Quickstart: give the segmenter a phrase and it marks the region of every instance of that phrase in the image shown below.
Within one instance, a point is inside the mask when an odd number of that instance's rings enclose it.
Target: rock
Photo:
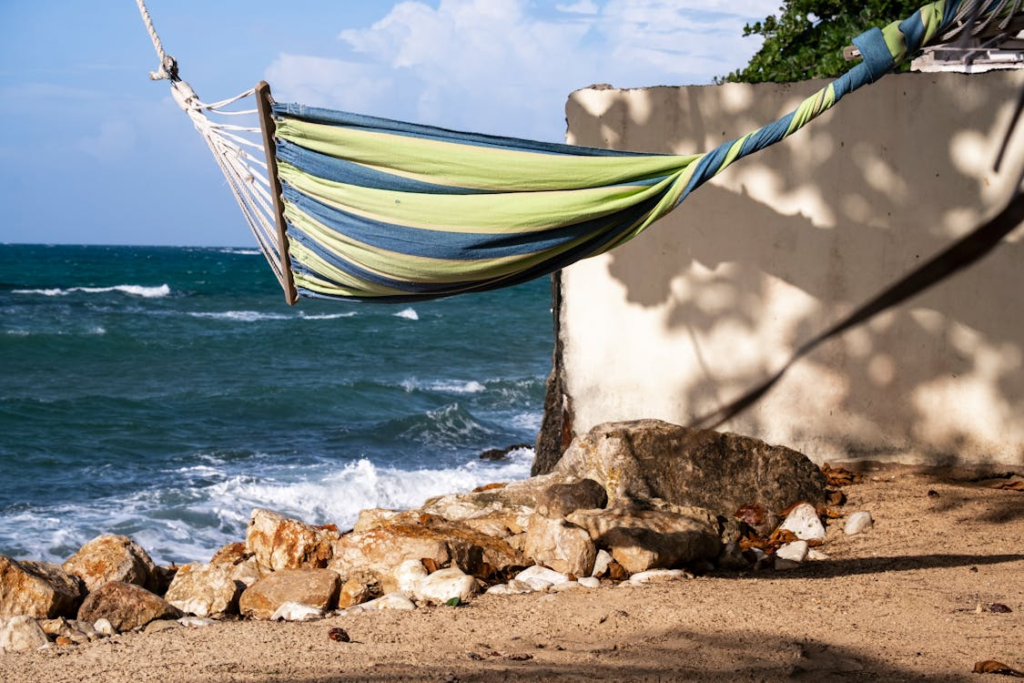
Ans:
[[[246,549],[254,555],[259,565],[277,571],[282,569],[325,568],[331,559],[333,550],[333,542],[339,537],[335,527],[315,527],[268,510],[256,509],[252,512],[246,535]]]
[[[750,568],[750,564],[736,541],[728,541],[720,552],[717,562],[718,569],[730,571],[742,571]]]
[[[189,628],[199,628],[213,625],[218,623],[217,620],[192,616],[186,616],[178,619],[178,623]]]
[[[817,506],[825,501],[825,476],[806,456],[785,447],[769,445],[759,440],[728,433],[691,429],[655,420],[599,424],[587,434],[577,437],[555,468],[553,474],[579,478],[591,478],[604,486],[610,499],[627,498],[640,499],[661,498],[673,504],[706,508],[718,515],[730,516],[743,505],[754,504],[769,510],[780,510],[801,499]]]
[[[165,566],[156,565],[152,575],[152,579],[146,589],[160,596],[165,595],[171,584],[179,568],[177,565]]]
[[[181,624],[176,620],[157,620],[151,622],[144,627],[143,632],[149,634],[181,628]]]
[[[819,540],[825,538],[826,532],[814,506],[803,502],[792,509],[781,526],[783,530],[792,531],[800,540]]]
[[[116,635],[117,632],[110,621],[105,618],[98,618],[93,624],[96,631],[103,636],[111,636]]]
[[[30,652],[48,647],[49,641],[46,634],[36,621],[31,616],[19,615],[4,621],[0,621],[0,653]]]
[[[337,603],[341,583],[337,573],[326,569],[287,569],[277,571],[261,579],[244,591],[239,601],[239,608],[242,615],[249,618],[262,619],[269,619],[281,605],[287,602],[296,602],[326,611],[333,608]]]
[[[600,579],[593,577],[585,577],[578,579],[578,585],[590,589],[595,589],[600,587]]]
[[[74,615],[82,599],[82,587],[78,578],[68,573],[59,566],[51,563],[30,561],[19,562],[5,556],[0,556],[0,618],[19,616],[28,616],[38,619],[42,619]]]
[[[479,455],[479,459],[491,461],[500,461],[508,459],[509,454],[514,451],[523,450],[530,450],[534,446],[530,444],[516,444],[503,449],[494,448],[485,450]]]
[[[416,610],[415,603],[407,597],[399,593],[392,593],[351,608],[347,611],[353,612],[392,610]]]
[[[334,544],[334,556],[329,567],[346,578],[360,572],[374,572],[385,581],[401,563],[407,560],[430,561],[436,568],[452,564],[469,574],[486,578],[496,573],[502,573],[526,564],[524,558],[504,541],[475,530],[463,524],[449,521],[436,515],[420,513],[410,513],[393,518],[372,529],[343,536]]]
[[[524,581],[513,580],[506,584],[499,584],[491,587],[485,592],[488,594],[514,595],[525,594],[535,592],[535,589],[528,583]],[[550,586],[551,583],[543,582]]]
[[[506,528],[510,536],[522,533],[528,528],[530,519],[535,511],[535,504],[541,492],[553,483],[565,483],[569,478],[559,475],[547,475],[509,483],[504,487],[468,493],[447,495],[427,500],[420,510],[424,513],[438,516],[453,522],[460,522],[488,533],[487,529]]]
[[[643,506],[627,501],[620,501],[605,510],[579,510],[568,516],[568,521],[586,530],[598,546],[609,550],[612,558],[631,574],[657,568],[674,568],[696,560],[712,559],[718,556],[720,545],[717,523],[709,511],[696,508],[685,508],[648,500]],[[644,509],[652,505],[656,509]]]
[[[557,518],[562,518],[579,509],[589,509],[604,508],[608,501],[607,493],[602,485],[592,479],[583,479],[568,483],[555,483],[543,489],[537,499],[536,506],[537,513],[546,517]]]
[[[154,594],[139,586],[119,581],[108,581],[87,596],[78,612],[78,619],[95,623],[100,619],[105,619],[117,633],[139,628],[159,619],[177,619],[183,616],[180,610]],[[103,632],[99,624],[95,624],[97,631]]]
[[[203,565],[199,563],[191,563],[180,567],[164,598],[168,602],[184,612],[200,617],[222,616],[232,614],[238,614],[238,602],[242,593],[247,587],[245,583],[235,578],[236,566],[226,563]]]
[[[567,582],[551,586],[549,590],[554,593],[559,593],[574,590],[580,589],[581,587],[577,580]]]
[[[241,582],[246,588],[252,585],[258,580],[271,573],[269,570],[261,569],[258,563],[253,556],[240,563],[233,565],[232,570],[230,575],[233,580]]]
[[[360,604],[381,596],[382,590],[379,579],[372,573],[364,572],[355,574],[345,581],[340,591],[338,601],[338,608],[343,609]]]
[[[392,586],[385,588],[384,592],[389,593],[399,591],[409,594],[413,594],[420,581],[427,578],[429,574],[421,561],[417,560],[407,560],[396,568],[392,574],[394,581]]]
[[[592,577],[603,577],[608,571],[610,563],[614,561],[612,557],[605,549],[599,549],[595,557],[595,562],[591,574]]]
[[[776,558],[798,563],[802,563],[807,557],[809,550],[809,544],[805,541],[801,540],[785,544],[778,548],[776,552]]]
[[[515,576],[515,580],[525,582],[534,579],[538,579],[553,584],[557,584],[570,581],[569,577],[562,573],[543,567],[535,565],[528,568],[520,572]]]
[[[360,533],[374,528],[379,527],[388,522],[402,516],[403,512],[381,508],[368,508],[360,511],[352,531],[356,533]]]
[[[413,589],[414,596],[418,601],[439,604],[443,604],[453,598],[459,598],[460,602],[465,602],[478,591],[478,585],[476,579],[466,574],[456,567],[439,570],[418,581]]]
[[[546,566],[556,571],[577,576],[588,576],[593,569],[597,552],[596,546],[587,531],[562,519],[553,519],[537,514],[532,519],[526,537],[525,554],[538,564]]]
[[[860,511],[852,514],[847,520],[844,527],[844,533],[848,535],[853,535],[861,533],[873,525],[874,522],[869,512],[864,511]]]
[[[528,578],[518,582],[527,585],[533,592],[545,592],[547,591],[556,585],[562,585],[560,584],[554,584],[548,581],[538,578]]]
[[[140,586],[152,592],[160,590],[160,578],[157,574],[155,565],[145,550],[126,536],[110,535],[102,535],[88,542],[63,564],[63,569],[69,573],[78,576],[85,585],[87,592],[92,593],[110,580]]]
[[[223,564],[237,565],[252,557],[252,553],[249,551],[245,542],[233,542],[221,547],[213,556],[210,561],[210,565]]]
[[[303,622],[322,619],[324,616],[324,610],[311,606],[296,602],[285,602],[279,606],[271,616],[270,620],[275,621]]]
[[[672,581],[683,579],[687,576],[684,571],[675,569],[656,569],[639,572],[630,577],[628,583],[635,585],[641,585],[649,583]]]
[[[814,548],[810,548],[807,555],[807,560],[817,561],[821,561],[830,559],[830,556],[825,553]]]

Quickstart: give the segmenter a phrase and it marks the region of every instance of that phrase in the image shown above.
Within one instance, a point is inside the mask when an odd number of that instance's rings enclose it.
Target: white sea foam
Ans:
[[[256,311],[226,311],[222,312],[191,312],[187,314],[192,317],[221,320],[228,320],[238,322],[256,322],[268,320],[279,320],[290,319],[291,316],[282,314],[270,313],[264,313]]]
[[[406,392],[410,393],[414,391],[432,391],[445,393],[466,394],[482,393],[488,389],[483,383],[472,380],[468,381],[450,380],[438,380],[426,382],[422,382],[414,378],[410,378],[401,382],[402,387]]]
[[[261,252],[257,249],[228,248],[219,249],[219,253],[229,254],[236,255],[261,255]]]
[[[166,284],[158,286],[126,285],[120,285],[108,287],[85,287],[34,289],[11,290],[15,294],[30,294],[48,296],[65,296],[75,293],[81,293],[96,294],[114,292],[118,292],[129,295],[144,298],[162,298],[171,295],[171,288]]]
[[[306,320],[330,320],[344,318],[349,318],[358,315],[358,313],[354,311],[332,314],[307,314],[301,310],[299,313],[299,317]]]
[[[415,321],[419,320],[419,317],[417,313],[413,308],[409,307],[392,315],[397,317]]]

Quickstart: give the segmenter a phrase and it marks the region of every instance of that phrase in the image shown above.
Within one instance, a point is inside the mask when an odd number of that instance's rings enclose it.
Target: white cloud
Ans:
[[[282,54],[266,72],[277,93],[294,99],[451,127],[559,140],[564,132],[563,107],[569,92],[600,81],[624,88],[648,85],[705,83],[742,65],[758,47],[756,40],[742,38],[743,24],[775,11],[780,0],[586,0],[556,5],[558,12],[542,15],[530,0],[441,0],[436,8],[418,0],[397,3],[383,19],[368,27],[343,30],[338,39],[364,62]]]

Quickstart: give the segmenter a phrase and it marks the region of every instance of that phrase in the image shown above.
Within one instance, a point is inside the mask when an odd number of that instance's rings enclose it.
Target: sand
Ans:
[[[869,510],[877,523],[864,535],[845,537],[839,523],[832,524],[823,549],[832,557],[790,571],[719,574],[642,587],[605,586],[553,594],[478,597],[466,606],[355,615],[308,623],[225,622],[197,629],[162,621],[166,629],[124,634],[100,642],[37,653],[0,655],[0,681],[206,682],[439,681],[782,681],[997,681],[1015,679],[970,673],[976,661],[992,659],[1024,669],[1024,492],[993,490],[987,482],[957,482],[886,469],[845,490],[850,498],[843,511]],[[332,627],[343,627],[355,643],[334,642],[326,635]],[[1012,613],[989,612],[992,603],[1008,605]]]

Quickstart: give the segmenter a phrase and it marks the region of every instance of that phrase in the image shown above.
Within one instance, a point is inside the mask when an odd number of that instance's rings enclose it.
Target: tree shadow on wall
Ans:
[[[915,74],[890,77],[839,104],[836,110],[797,135],[728,169],[723,180],[700,188],[669,217],[606,257],[609,275],[624,287],[630,305],[666,310],[665,332],[684,332],[693,347],[687,361],[702,365],[701,379],[674,389],[692,417],[718,407],[736,393],[735,385],[753,387],[778,367],[775,357],[741,375],[708,361],[707,341],[716,329],[739,329],[755,338],[767,334],[790,351],[953,242],[952,225],[965,226],[981,218],[978,207],[992,175],[988,170],[1005,129],[1019,79],[986,88],[978,81]],[[970,416],[944,424],[936,421],[937,402],[951,401],[950,416],[980,397],[957,395],[959,377],[971,376],[985,403],[1001,405],[1008,415],[1024,414],[1024,320],[1015,315],[1024,286],[1024,245],[1006,240],[989,257],[838,340],[832,340],[803,361],[840,373],[845,391],[833,409],[864,426],[884,421],[905,426],[878,440],[827,434],[849,452],[864,452],[901,438],[905,449],[927,432],[935,464],[955,464],[957,451],[972,439],[963,426]],[[762,125],[756,114],[725,111],[729,97],[705,88],[673,89],[678,106],[664,106],[663,92],[631,91],[595,117],[571,99],[568,109],[576,142],[662,152],[703,150]],[[949,139],[934,136],[925,116],[907,116],[935,106],[939,99],[929,89],[970,88],[970,96],[940,100],[962,106],[944,115],[985,133],[993,154],[964,159],[966,132]],[[780,283],[799,290],[811,301],[806,313],[777,322],[766,320]],[[821,84],[816,82],[779,89],[759,88],[779,114]],[[763,434],[771,414],[756,407],[725,426],[749,434]],[[770,187],[773,204],[787,206],[786,213],[751,195],[750,186]],[[649,100],[639,107],[649,112],[641,123],[630,112],[645,95]],[[821,438],[794,425],[790,435],[797,440]],[[727,116],[736,130],[720,131],[709,123]],[[1024,459],[1024,444],[1009,442],[1006,449]],[[922,400],[924,386],[933,391],[933,403],[922,407]],[[722,375],[731,376],[728,391],[719,386]],[[817,222],[802,212],[808,205]],[[689,284],[680,292],[679,277]]]

